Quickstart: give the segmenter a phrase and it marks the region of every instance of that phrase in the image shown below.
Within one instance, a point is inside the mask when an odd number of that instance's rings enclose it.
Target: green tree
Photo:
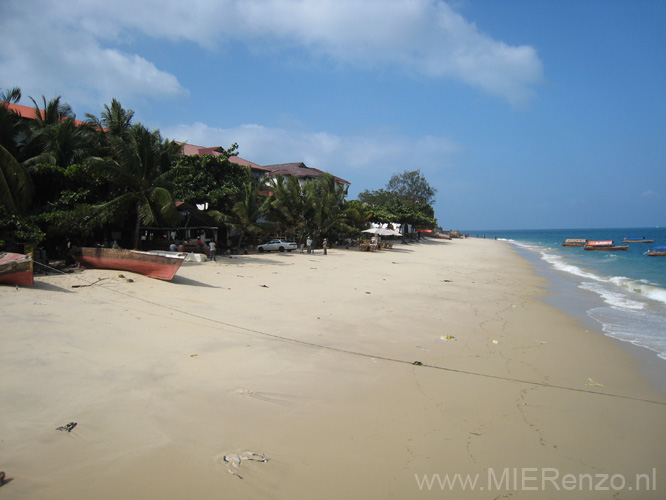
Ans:
[[[270,192],[269,201],[269,218],[277,224],[278,231],[284,232],[286,236],[297,238],[301,238],[309,228],[307,221],[311,219],[312,215],[312,205],[307,199],[307,195],[296,176],[289,176],[287,177],[277,177],[271,180],[267,188]]]
[[[310,209],[306,212],[310,215],[306,221],[307,227],[317,242],[324,237],[330,237],[338,230],[342,229],[347,218],[343,205],[347,190],[345,186],[337,182],[331,174],[326,173],[323,177],[309,182],[305,184],[306,206]]]
[[[217,220],[239,231],[239,235],[237,248],[239,251],[247,234],[259,234],[267,228],[268,224],[262,220],[266,213],[270,202],[261,192],[260,185],[256,182],[249,182],[244,185],[241,199],[236,202],[230,212],[226,214],[222,214],[217,211],[211,213]]]
[[[98,206],[98,212],[95,220],[99,223],[105,223],[123,216],[129,210],[135,214],[134,247],[138,249],[141,225],[155,224],[162,221],[174,222],[180,217],[175,208],[170,181],[179,171],[170,168],[172,159],[181,149],[180,145],[170,140],[163,140],[158,130],[150,131],[141,124],[133,125],[127,143],[119,137],[115,139],[113,158],[101,159],[92,162],[92,166],[102,175],[109,179],[120,188],[120,194],[113,199]]]
[[[386,187],[387,191],[391,192],[403,199],[418,203],[434,204],[437,190],[431,186],[422,174],[420,170],[406,171],[401,174],[394,174],[389,181]]]
[[[9,152],[2,146],[0,146],[0,206],[5,207],[11,214],[25,214],[32,198],[33,188],[31,178],[25,170]]]
[[[4,147],[14,158],[19,159],[20,141],[25,139],[28,132],[28,128],[25,122],[18,113],[10,110],[8,106],[0,105],[0,146]],[[21,90],[17,86],[4,92],[0,93],[0,102],[16,104],[21,100]]]
[[[178,201],[183,201],[194,204],[208,204],[209,209],[226,213],[230,212],[236,201],[243,199],[245,186],[252,182],[252,175],[249,168],[230,162],[227,155],[223,154],[219,156],[206,155],[202,157],[196,156],[179,156],[174,159],[173,166],[183,173],[173,178],[174,185],[173,194]]]
[[[434,217],[434,210],[432,206],[436,189],[432,188],[420,171],[416,170],[393,175],[386,188],[374,191],[365,191],[359,194],[359,201],[365,205],[370,213],[370,220],[381,223],[394,223],[409,224],[423,228],[433,228],[437,226],[437,221]]]

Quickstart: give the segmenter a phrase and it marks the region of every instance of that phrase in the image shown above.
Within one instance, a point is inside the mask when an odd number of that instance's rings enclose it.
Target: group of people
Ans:
[[[208,260],[216,261],[217,246],[216,242],[212,240],[208,242],[207,246],[199,237],[194,244],[194,253],[208,253]],[[185,252],[185,244],[181,241],[177,244],[173,241],[170,246],[170,251],[179,252]],[[207,252],[204,250],[207,248]]]
[[[300,244],[300,253],[303,254],[304,252],[304,246],[307,246],[307,253],[309,254],[314,253],[314,247],[312,238],[308,236],[305,242],[301,237]],[[325,237],[322,244],[323,250],[324,255],[327,255],[328,242]]]

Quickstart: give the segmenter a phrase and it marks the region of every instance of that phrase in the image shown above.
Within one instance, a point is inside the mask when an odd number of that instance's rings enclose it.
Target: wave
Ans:
[[[644,309],[647,304],[630,299],[625,293],[612,291],[600,284],[587,282],[582,282],[579,286],[579,288],[599,294],[606,303],[615,308],[635,311]]]
[[[614,308],[602,307],[589,310],[588,315],[602,324],[603,331],[610,336],[657,352],[660,358],[666,359],[666,338],[660,335],[666,328],[666,317],[634,311],[624,311]]]
[[[634,293],[639,294],[644,297],[666,304],[666,289],[653,285],[645,281],[637,281],[624,277],[614,277],[609,280],[619,287],[624,288]]]
[[[607,279],[568,263],[561,257],[557,255],[547,253],[543,251],[541,253],[542,259],[552,265],[555,269],[588,279],[592,279],[596,281],[604,282],[608,281]]]

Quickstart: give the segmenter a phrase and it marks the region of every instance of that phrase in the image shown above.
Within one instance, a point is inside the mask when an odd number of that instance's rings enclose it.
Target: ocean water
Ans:
[[[648,257],[646,251],[657,245],[666,245],[666,228],[641,228],[623,229],[614,229],[471,231],[470,236],[482,236],[506,240],[517,247],[523,255],[536,259],[548,268],[550,273],[574,285],[568,288],[573,295],[572,299],[587,305],[586,315],[600,324],[603,331],[609,336],[655,351],[660,358],[666,360],[666,257]],[[630,243],[628,251],[586,251],[581,247],[564,247],[560,244],[567,238],[578,238],[592,240],[613,240],[619,245],[624,237],[643,237],[654,240],[654,243]]]

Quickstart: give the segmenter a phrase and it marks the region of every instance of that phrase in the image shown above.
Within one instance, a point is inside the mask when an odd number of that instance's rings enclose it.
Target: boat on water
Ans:
[[[662,256],[666,257],[666,246],[656,246],[651,249],[647,251],[647,255],[650,256]]]
[[[82,266],[88,268],[121,270],[133,272],[149,277],[165,280],[171,280],[174,276],[184,261],[184,256],[172,257],[134,250],[130,250],[96,247],[75,248],[72,253],[74,260]]]
[[[644,235],[643,237],[625,237],[622,241],[622,243],[654,243],[654,240],[645,239]]]
[[[613,240],[601,240],[597,241],[589,241],[583,246],[584,250],[614,251],[624,251],[628,250],[628,246],[616,245]]]
[[[33,270],[33,263],[32,256],[28,255],[5,252],[0,252],[0,284],[19,285],[34,285]]]
[[[566,246],[577,247],[583,246],[587,243],[588,239],[566,239],[562,244],[562,246]]]

